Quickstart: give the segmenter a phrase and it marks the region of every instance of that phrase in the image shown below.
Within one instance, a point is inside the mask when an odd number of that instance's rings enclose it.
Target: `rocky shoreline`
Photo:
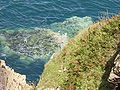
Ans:
[[[18,73],[14,72],[14,70],[8,66],[7,67],[4,60],[0,60],[0,90],[33,90],[34,87],[26,83],[26,76],[24,75],[22,75]]]

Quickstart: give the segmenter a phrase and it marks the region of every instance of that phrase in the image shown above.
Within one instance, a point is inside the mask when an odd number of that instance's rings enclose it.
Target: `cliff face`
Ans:
[[[0,90],[32,90],[33,87],[28,85],[26,82],[26,76],[25,75],[21,75],[18,73],[14,72],[14,70],[7,66],[6,67],[5,61],[1,60],[0,61]]]

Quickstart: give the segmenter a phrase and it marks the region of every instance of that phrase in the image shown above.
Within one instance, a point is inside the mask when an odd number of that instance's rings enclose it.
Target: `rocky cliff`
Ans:
[[[19,73],[13,72],[15,71],[11,68],[7,66],[6,67],[5,61],[1,60],[0,61],[0,90],[32,90],[33,87],[27,84],[26,81],[26,76],[24,75],[20,75]]]

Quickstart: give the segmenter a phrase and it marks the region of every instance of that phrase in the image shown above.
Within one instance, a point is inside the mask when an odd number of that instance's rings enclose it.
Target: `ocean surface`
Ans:
[[[82,29],[90,25],[91,23],[92,22],[97,21],[99,17],[105,17],[106,15],[106,10],[108,10],[108,13],[110,17],[115,14],[120,13],[120,0],[0,0],[0,30],[15,30],[13,31],[20,30],[29,30],[37,28],[42,28],[51,29],[55,32],[59,32],[60,29],[65,30],[67,32],[63,33],[61,30],[61,34],[65,34],[66,33],[68,34],[68,37],[73,37],[75,32],[77,31],[76,28],[74,28],[74,32],[71,28],[71,26],[76,25],[73,27],[78,27],[78,28],[83,27],[80,29]],[[2,59],[6,61],[7,65],[8,65],[14,69],[15,69],[15,71],[25,75],[27,76],[27,80],[30,81],[35,82],[39,80],[39,77],[42,73],[44,69],[44,65],[48,60],[51,57],[49,56],[46,58],[42,59],[40,58],[36,60],[31,61],[20,60],[16,55],[16,54],[6,56],[7,53],[1,51],[0,55],[0,59]],[[86,26],[81,25],[81,24],[82,22],[90,24],[86,24]],[[2,45],[3,44],[3,40],[0,36],[0,38],[1,39],[0,46],[2,41]],[[78,24],[76,24],[80,21],[81,21],[81,23]],[[66,30],[70,29],[72,31],[69,31]],[[87,17],[87,18],[84,17],[88,16]],[[69,21],[70,23],[70,24],[68,23]],[[63,28],[60,27],[62,26]]]

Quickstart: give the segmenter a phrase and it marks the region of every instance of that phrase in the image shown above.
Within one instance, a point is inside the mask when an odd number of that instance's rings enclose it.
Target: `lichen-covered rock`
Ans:
[[[1,60],[0,61],[0,90],[33,90],[33,86],[28,85],[26,82],[26,76],[25,75],[21,75],[18,73],[14,72],[14,70],[7,66],[6,67],[5,61]]]

